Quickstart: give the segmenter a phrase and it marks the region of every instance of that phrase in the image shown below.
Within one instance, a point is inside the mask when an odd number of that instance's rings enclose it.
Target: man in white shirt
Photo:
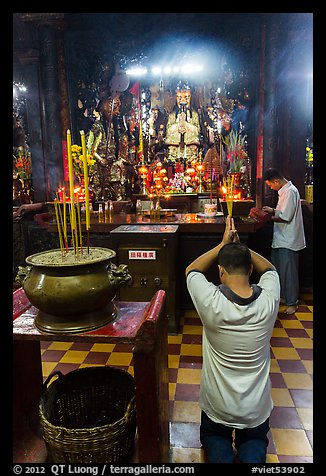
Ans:
[[[235,458],[232,443],[238,451],[240,461],[244,463],[265,463],[268,443],[269,417],[273,407],[269,374],[270,362],[270,340],[279,306],[280,288],[278,273],[271,262],[248,248],[245,244],[240,243],[233,218],[227,216],[225,232],[221,243],[196,259],[187,267],[186,272],[188,290],[203,325],[203,363],[199,404],[202,411],[201,417],[200,438],[210,463],[233,463]],[[217,286],[207,280],[204,274],[210,267],[217,260],[221,285]],[[253,269],[261,275],[258,284],[250,284],[250,275]],[[233,443],[233,431],[235,438]]]
[[[298,308],[299,296],[299,252],[306,247],[301,203],[299,192],[292,182],[284,178],[277,169],[271,168],[265,172],[264,177],[265,183],[273,190],[278,191],[278,200],[276,208],[264,206],[262,210],[271,214],[271,219],[274,223],[272,244],[271,259],[279,274],[281,286],[281,298],[284,300],[287,307],[285,311],[286,314],[292,314],[296,312]]]

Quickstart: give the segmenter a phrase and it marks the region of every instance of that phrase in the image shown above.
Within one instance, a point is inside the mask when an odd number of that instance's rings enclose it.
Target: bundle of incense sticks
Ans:
[[[70,221],[71,237],[71,241],[72,247],[77,258],[79,253],[83,254],[83,247],[81,227],[81,220],[80,205],[78,201],[74,204],[69,203],[69,215],[67,214],[66,207],[66,200],[64,199],[62,203],[58,198],[54,200],[54,206],[60,247],[63,258],[68,251],[69,246],[68,242],[67,225],[67,216],[69,216]],[[74,226],[72,220],[74,215],[76,221]]]
[[[69,129],[67,131],[67,150],[68,160],[69,182],[70,201],[69,202],[69,211],[71,235],[72,246],[76,257],[80,252],[83,253],[83,249],[81,225],[81,221],[80,204],[77,195],[75,200],[74,180],[72,156],[72,148],[71,133]],[[65,192],[63,189],[63,203],[61,203],[57,195],[54,205],[57,225],[59,238],[60,247],[63,257],[65,252],[68,252],[67,221],[67,206]],[[90,218],[89,195],[89,190],[88,185],[89,183],[87,157],[87,151],[85,141],[85,134],[83,130],[79,132],[81,136],[82,151],[84,174],[85,198],[86,220],[87,244],[87,252],[89,253]],[[61,204],[63,208],[61,211]]]
[[[223,178],[223,184],[227,191],[226,195],[226,199],[228,214],[230,216],[232,216],[233,207],[234,195],[234,176],[232,175]]]

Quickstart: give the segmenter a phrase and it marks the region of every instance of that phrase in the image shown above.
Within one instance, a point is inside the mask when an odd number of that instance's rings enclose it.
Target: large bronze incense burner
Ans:
[[[115,319],[117,311],[113,301],[119,288],[130,281],[131,277],[126,265],[122,264],[117,267],[112,261],[116,254],[113,250],[99,247],[89,247],[88,251],[80,252],[76,256],[73,249],[69,249],[64,255],[60,249],[51,250],[31,255],[25,259],[29,266],[27,274],[23,282],[23,287],[29,300],[39,311],[35,320],[35,324],[41,331],[55,333],[72,333],[89,331],[100,327]]]

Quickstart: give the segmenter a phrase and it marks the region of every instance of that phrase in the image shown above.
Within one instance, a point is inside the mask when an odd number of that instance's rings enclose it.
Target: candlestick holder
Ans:
[[[139,168],[139,172],[141,179],[142,183],[141,184],[141,194],[145,195],[147,194],[146,185],[146,181],[148,172],[148,168],[145,166],[144,162],[142,162],[140,167]]]
[[[200,161],[196,168],[199,176],[199,185],[197,191],[198,193],[202,193],[205,191],[203,185],[204,168],[204,164],[201,162]]]

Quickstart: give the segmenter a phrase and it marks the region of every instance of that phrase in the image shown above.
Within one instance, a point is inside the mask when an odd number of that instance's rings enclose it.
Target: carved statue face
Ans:
[[[159,113],[159,110],[156,108],[152,108],[152,110],[153,120],[156,121],[158,117]]]
[[[105,99],[102,104],[101,111],[107,120],[110,121],[113,114],[114,115],[118,115],[120,114],[120,110],[121,102],[118,96],[114,96],[113,111],[112,108],[112,103],[113,99],[111,96],[109,99]]]
[[[182,89],[184,90],[178,90],[176,94],[176,100],[179,107],[183,105],[187,106],[185,107],[190,107],[191,92],[187,89]]]
[[[120,143],[122,148],[127,148],[128,146],[129,141],[128,138],[127,134],[123,134],[121,138]]]
[[[100,120],[101,116],[99,112],[95,109],[93,111],[93,116],[95,120]]]

